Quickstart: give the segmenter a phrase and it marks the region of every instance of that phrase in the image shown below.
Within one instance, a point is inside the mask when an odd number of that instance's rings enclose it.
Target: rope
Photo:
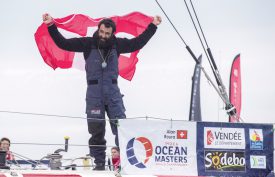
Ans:
[[[94,118],[90,118],[75,116],[60,115],[50,114],[40,113],[24,112],[14,111],[0,110],[0,113],[14,114],[25,115],[39,116],[50,117],[54,117],[70,119],[74,119],[91,120],[106,121],[110,121],[117,120],[119,119],[108,119]],[[171,121],[171,119],[161,118],[155,117],[145,116],[143,117],[126,117],[126,119],[149,119],[160,120]],[[175,121],[185,121],[183,120],[172,120]],[[22,118],[21,116],[20,119]]]
[[[36,143],[20,142],[14,142],[16,143],[12,143],[10,144],[17,145],[29,145],[44,146],[64,146],[64,142],[63,144],[57,143]],[[91,145],[75,144],[68,144],[68,146],[81,147],[113,147],[115,146],[103,145]]]

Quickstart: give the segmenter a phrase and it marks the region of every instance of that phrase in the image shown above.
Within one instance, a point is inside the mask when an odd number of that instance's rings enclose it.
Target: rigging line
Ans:
[[[36,166],[38,164],[36,164],[32,162],[30,161],[32,160],[27,160],[23,158],[20,156],[15,155],[15,157],[16,157],[27,162],[32,165]],[[20,164],[17,164],[15,165],[20,167]]]
[[[202,34],[207,47],[208,49],[209,47],[207,41],[205,37],[204,33],[200,24],[200,22],[198,18],[197,14],[193,5],[192,0],[190,0],[191,5],[193,10],[198,23]]]
[[[186,42],[184,40],[174,25],[168,16],[165,12],[164,10],[157,0],[154,1],[158,4],[158,5],[168,20],[178,35],[181,39],[182,41],[185,45],[186,46],[187,46]]]
[[[211,62],[214,68],[214,70],[212,69],[213,72],[217,83],[219,87],[219,93],[224,97],[225,103],[229,107],[231,107],[232,106],[229,101],[224,85],[222,83],[221,77],[217,68],[213,57],[211,51],[209,47],[207,50],[207,51],[212,62]],[[165,15],[175,30],[182,40],[186,46],[186,48],[191,55],[195,61],[195,62],[199,64],[199,62],[197,58],[192,51],[188,45],[187,47],[187,45],[173,24],[170,19],[161,6],[158,2],[159,1],[155,0],[158,6],[160,7],[162,11]]]
[[[16,143],[12,143],[10,144],[19,145],[31,145],[46,146],[64,146],[64,144],[60,144],[56,143],[58,144],[50,143],[27,143],[23,142],[24,143],[18,143],[14,142]],[[68,144],[68,146],[81,147],[114,147],[110,145],[91,145],[75,144]]]
[[[212,62],[211,62],[214,68],[214,70],[212,69],[214,73],[214,75],[216,79],[218,85],[222,87],[224,87],[220,76],[219,73],[218,69],[215,62],[211,51],[209,47],[205,36],[203,31],[199,20],[197,15],[196,11],[192,2],[192,0],[190,0],[191,5],[196,18],[198,24],[202,34],[207,47],[207,50],[210,58]]]
[[[208,59],[209,60],[208,56],[209,55],[211,62],[209,61],[213,74],[214,74],[216,81],[218,85],[219,90],[217,91],[219,95],[223,97],[224,98],[223,100],[226,105],[226,110],[230,110],[231,111],[227,113],[230,114],[237,114],[235,113],[234,113],[236,109],[233,107],[235,106],[230,103],[224,84],[223,86],[222,80],[216,65],[212,54],[210,48],[207,49],[208,55],[206,54],[206,55]],[[159,1],[155,0],[157,4],[161,9],[162,11],[165,15],[177,33],[184,43],[186,47],[186,48],[190,54],[197,64],[199,64],[200,63],[197,58],[192,51],[188,45],[187,47],[187,45],[177,30],[173,24],[170,19],[161,6],[158,2]],[[189,12],[189,9],[187,5],[188,10]],[[194,7],[193,10],[195,10]],[[201,30],[203,29],[201,28],[200,28]],[[192,15],[191,16],[192,18]],[[198,18],[197,19],[198,21]]]
[[[186,2],[186,0],[184,0],[185,5],[188,11],[190,17],[192,21],[194,27],[199,38],[201,44],[208,59],[208,60],[210,60],[205,48],[204,44],[203,43],[199,33],[196,25],[193,19],[192,15],[188,6]],[[212,65],[210,61],[208,62],[210,62],[211,67],[212,69]]]
[[[218,95],[220,92],[221,94],[224,98],[226,105],[230,106],[231,108],[231,104],[229,104],[228,97],[226,93],[226,91],[224,85],[222,83],[221,78],[220,76],[214,60],[210,49],[208,48],[207,50],[210,58],[212,62],[208,62],[210,63],[210,66],[212,66],[211,63],[213,64],[214,70],[212,69],[214,75],[217,83],[219,87]],[[181,36],[178,32],[168,16],[165,12],[161,6],[158,2],[159,1],[155,0],[158,5],[169,21],[177,33],[183,41],[186,46],[186,48],[190,54],[197,64],[199,64],[200,63],[197,58],[192,51],[188,45],[187,47],[187,45]],[[208,56],[207,54],[206,56]]]
[[[115,122],[112,122],[113,120],[119,120],[117,119],[108,119],[92,118],[76,117],[72,116],[56,115],[48,114],[34,113],[30,113],[14,111],[5,111],[1,110],[0,113],[18,114],[23,115],[32,115],[39,116],[54,117],[58,117],[72,119],[82,119],[87,120],[91,119],[99,121],[111,121],[111,122],[111,123],[116,124]],[[153,117],[147,116],[143,116],[145,117],[126,117],[125,120],[134,120],[143,119],[147,120],[148,119],[155,120],[168,121],[170,122],[171,120],[175,122],[180,122],[184,121],[188,122],[188,120],[176,120],[165,118]],[[212,84],[210,84],[213,86],[216,86]]]
[[[16,161],[18,160],[14,160],[15,162],[14,164],[12,160],[6,160],[7,164],[10,165],[15,165],[16,167],[20,167],[20,164]]]
[[[221,93],[220,94],[219,90],[210,78],[210,77],[205,70],[204,67],[200,66],[200,67],[206,78],[215,90],[223,101],[224,103],[225,101],[225,100]]]
[[[192,21],[194,27],[196,31],[197,35],[199,38],[199,39],[204,51],[209,63],[213,73],[216,80],[217,83],[218,81],[218,77],[216,76],[214,68],[212,63],[209,57],[204,45],[200,35],[198,31],[197,27],[195,23],[189,8],[186,2],[186,0],[184,0],[185,5],[188,11],[190,17]]]
[[[224,102],[226,105],[225,110],[227,111],[228,115],[235,117],[236,115],[236,108],[232,105],[230,101],[225,87],[222,81],[222,79],[220,75],[219,71],[217,67],[213,56],[210,48],[209,47],[204,34],[200,23],[197,15],[196,11],[192,2],[192,0],[190,0],[191,5],[194,13],[196,17],[198,23],[202,34],[204,38],[206,44],[208,48],[207,47],[207,51],[208,53],[214,68],[214,70],[213,70],[217,83],[219,87],[220,92],[224,98],[225,102]]]
[[[37,165],[38,163],[38,162],[29,158],[14,152],[11,152],[15,155],[14,156],[20,159],[24,160],[29,163],[33,165]]]
[[[108,119],[92,118],[88,118],[73,116],[56,115],[50,114],[34,113],[23,112],[13,111],[5,111],[1,110],[0,113],[8,113],[13,114],[28,115],[39,116],[54,117],[64,118],[71,119],[80,119],[89,120],[104,121],[108,121],[113,124],[115,124],[117,123],[112,121],[114,120],[118,120],[116,119]]]
[[[72,119],[80,119],[89,120],[89,119],[101,121],[108,121],[119,120],[117,119],[108,119],[92,118],[88,118],[73,116],[56,115],[50,114],[34,113],[27,112],[11,111],[0,110],[0,113],[2,113],[14,114],[27,115],[39,116],[52,117],[56,117]],[[145,116],[143,117],[126,117],[125,119],[129,120],[138,119],[151,119],[160,120],[171,121],[171,119],[161,118],[155,117]],[[177,120],[172,120],[175,121],[179,121]],[[180,121],[182,121],[181,119]]]
[[[27,159],[33,161],[35,161],[31,159],[20,154],[13,151],[12,150],[12,154],[18,156],[18,157],[21,156],[19,157]]]
[[[58,117],[63,118],[78,119],[86,119],[88,118],[74,116],[70,116],[58,115],[50,114],[36,113],[24,112],[14,111],[10,111],[0,110],[0,113],[7,113],[14,114],[29,115],[41,116],[52,117]]]
[[[155,1],[162,11],[172,26],[178,35],[181,39],[183,43],[184,43],[186,48],[190,54],[197,64],[198,64],[200,63],[195,55],[188,45],[186,43],[176,28],[168,16],[164,10],[158,2],[157,0],[155,0]]]

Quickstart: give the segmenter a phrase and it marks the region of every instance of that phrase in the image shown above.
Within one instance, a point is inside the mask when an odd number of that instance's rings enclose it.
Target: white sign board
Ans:
[[[118,126],[121,158],[122,173],[135,175],[139,174],[154,175],[183,175],[197,176],[197,166],[196,143],[196,122],[157,120],[135,120],[125,119],[119,121],[119,128]]]

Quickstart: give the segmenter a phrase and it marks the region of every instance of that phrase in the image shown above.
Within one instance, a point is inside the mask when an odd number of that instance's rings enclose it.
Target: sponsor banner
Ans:
[[[136,175],[140,174],[147,175],[183,175],[197,176],[196,141],[196,123],[194,122],[179,121],[147,120],[134,120],[124,119],[119,121],[119,125],[118,129],[119,133],[119,141],[120,147],[122,172],[123,174]]]
[[[263,150],[263,134],[262,129],[249,129],[249,133],[250,147],[251,150]]]
[[[199,63],[196,63],[193,76],[192,77],[192,88],[191,97],[190,106],[189,117],[189,121],[202,121],[201,114],[200,91],[200,87],[201,67],[202,55],[200,55],[198,59]]]
[[[204,148],[224,149],[245,149],[245,133],[244,128],[230,128],[218,127],[220,128],[214,127],[204,127]]]
[[[253,176],[257,177],[268,176],[274,169],[274,156],[273,125],[269,124],[247,124],[225,123],[203,122],[197,122],[197,153],[198,175],[203,176],[237,176],[242,177]]]
[[[205,167],[205,171],[214,171],[233,172],[239,171],[241,172],[245,172],[246,170],[246,165],[245,152],[243,151],[236,151],[238,152],[232,151],[215,151],[211,150],[209,151],[205,151],[204,160]]]
[[[238,54],[234,59],[232,63],[230,77],[229,95],[230,103],[231,103],[235,106],[236,110],[236,116],[234,117],[229,117],[229,122],[240,122],[240,117],[242,102],[242,91],[241,86],[242,88],[241,75],[241,71],[240,58],[240,54]]]
[[[253,169],[266,169],[266,156],[259,156],[251,155],[250,158],[250,168]]]

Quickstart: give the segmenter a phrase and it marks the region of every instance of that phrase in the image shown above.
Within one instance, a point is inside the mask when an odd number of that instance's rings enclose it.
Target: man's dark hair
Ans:
[[[7,138],[5,137],[1,139],[0,142],[1,143],[4,141],[8,141],[10,145],[10,140]]]
[[[112,30],[112,32],[113,34],[116,30],[116,24],[115,23],[112,19],[106,18],[102,20],[101,20],[99,24],[98,23],[98,27],[99,29],[101,25],[103,24],[106,26],[104,27],[110,28],[111,26]]]

